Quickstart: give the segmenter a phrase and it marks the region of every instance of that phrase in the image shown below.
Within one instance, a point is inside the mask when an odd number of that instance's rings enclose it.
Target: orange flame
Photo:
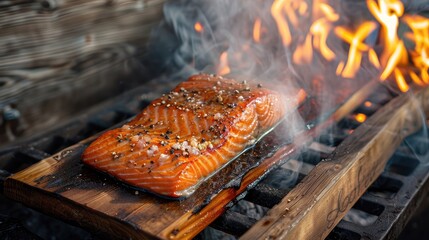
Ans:
[[[311,35],[307,35],[306,39],[304,43],[300,45],[298,45],[294,53],[293,54],[293,62],[298,63],[296,64],[310,63],[312,59],[313,55],[312,46],[312,40]]]
[[[217,74],[222,76],[230,73],[231,70],[230,69],[228,62],[228,53],[225,51],[221,53],[220,58],[220,62],[218,67]]]
[[[420,86],[425,86],[425,84],[415,72],[411,71],[409,73],[410,77],[414,83],[415,83]]]
[[[334,52],[327,46],[327,39],[330,31],[332,27],[333,26],[329,25],[326,19],[321,19],[317,21],[311,26],[310,31],[314,36],[314,46],[315,48],[320,50],[320,52],[325,59],[329,61],[333,60],[336,56]]]
[[[413,72],[410,72],[410,76],[412,80],[418,84],[420,83],[420,79],[424,84],[429,84],[429,30],[429,19],[419,16],[405,16],[403,19],[411,29],[413,33],[412,35],[408,34],[408,38],[414,41],[415,45],[414,49],[411,53],[412,60],[415,66],[420,69],[420,78]]]
[[[283,5],[283,9],[290,22],[293,26],[298,27],[300,23],[298,15],[302,16],[306,14],[308,9],[308,7],[307,3],[303,0],[287,0],[287,2]]]
[[[381,66],[380,62],[376,53],[374,50],[375,49],[370,49],[368,53],[368,57],[370,62],[377,68],[380,68]]]
[[[275,0],[271,7],[271,14],[275,21],[284,46],[290,46],[292,41],[291,30],[289,24],[290,22],[292,26],[298,27],[299,23],[299,17],[296,15],[300,15],[302,16],[308,13],[307,8],[308,10],[308,4],[303,0]]]
[[[343,71],[345,63],[342,61],[340,61],[336,69],[336,74],[337,76],[341,75],[342,70]]]
[[[313,0],[311,5],[305,0],[274,0],[270,10],[283,45],[287,47],[296,46],[292,54],[293,64],[307,64],[312,62],[317,53],[328,61],[337,61],[336,74],[344,78],[354,78],[360,70],[362,61],[365,60],[380,71],[379,80],[384,81],[392,77],[401,91],[405,92],[409,90],[411,81],[416,85],[423,86],[429,85],[429,19],[424,17],[405,14],[403,3],[399,0],[366,0],[367,8],[376,20],[364,22],[358,26],[353,31],[339,24],[340,17],[332,6],[328,5],[325,0]],[[337,54],[329,46],[328,38],[332,32],[340,39],[349,45],[347,59],[337,59]],[[227,58],[233,59],[239,63],[246,54],[236,53],[228,57],[228,53],[224,51],[220,56],[217,72],[220,75],[225,75],[231,72]],[[405,33],[406,37],[415,43],[415,47],[411,52],[405,47],[410,47],[409,42],[405,42],[400,38],[398,33],[400,21],[405,22],[410,28],[413,33]],[[254,20],[252,36],[255,43],[260,43],[263,31],[261,17]],[[381,42],[382,48],[377,48],[377,52],[366,41],[371,34],[375,32],[377,28],[381,29],[377,40]],[[204,27],[197,21],[194,27],[197,32],[204,32]],[[311,26],[305,26],[300,20],[304,18],[313,20]],[[243,46],[242,50],[246,52],[251,51],[251,44]],[[415,66],[413,70],[406,68],[411,62]],[[301,34],[308,29],[305,35]]]
[[[351,78],[355,76],[360,67],[361,62],[362,58],[362,52],[371,50],[369,49],[371,48],[362,42],[367,38],[370,33],[376,29],[376,24],[373,22],[363,22],[354,34],[343,27],[336,27],[335,30],[336,35],[342,39],[350,44],[350,46],[347,63],[341,73],[341,76],[347,78]]]
[[[307,97],[307,94],[305,90],[301,88],[302,89],[299,89],[296,99],[297,99],[297,103],[300,104],[304,102]]]
[[[280,35],[282,38],[283,45],[288,46],[291,44],[291,35],[288,23],[283,13],[283,7],[287,1],[288,0],[275,0],[271,8],[271,13],[277,24]]]
[[[394,70],[396,82],[401,92],[407,92],[409,90],[409,86],[406,81],[403,75],[399,69],[395,68]]]
[[[194,24],[194,28],[196,32],[200,33],[204,31],[204,27],[203,26],[200,22],[197,22]]]
[[[422,69],[421,72],[421,76],[423,81],[427,84],[429,84],[429,73],[427,67],[426,69]]]
[[[378,0],[378,5],[375,0],[367,0],[367,5],[369,10],[372,14],[382,26],[382,31],[381,36],[384,41],[384,50],[381,61],[384,65],[388,61],[389,57],[396,47],[399,40],[397,33],[398,28],[399,24],[399,18],[404,14],[404,8],[402,2],[398,0]]]
[[[393,51],[390,57],[387,62],[384,70],[383,71],[380,76],[380,80],[385,81],[390,75],[396,68],[403,58],[407,58],[407,52],[403,42],[404,41],[398,40],[396,48]]]
[[[261,38],[261,25],[262,25],[260,17],[259,19],[258,17],[255,21],[253,31],[253,38],[256,43],[259,43]]]
[[[361,113],[357,113],[354,117],[354,118],[357,122],[362,123],[366,121],[367,117],[365,114]]]
[[[339,15],[335,13],[335,11],[328,4],[321,3],[317,6],[315,2],[315,7],[321,10],[322,15],[320,18],[313,22],[305,39],[304,43],[300,44],[296,49],[293,55],[293,61],[298,64],[309,63],[311,62],[313,55],[313,48],[319,50],[321,54],[326,60],[331,61],[336,57],[335,53],[328,47],[327,42],[328,35],[332,28],[332,24],[331,23],[336,21],[339,19]]]

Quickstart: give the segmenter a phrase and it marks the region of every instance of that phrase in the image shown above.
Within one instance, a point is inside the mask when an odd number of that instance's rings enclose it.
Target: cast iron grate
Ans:
[[[397,236],[412,214],[413,210],[429,189],[427,182],[428,174],[427,151],[429,145],[428,132],[426,129],[407,138],[389,162],[384,172],[355,205],[348,215],[338,224],[327,239],[377,239]],[[357,127],[360,123],[350,117],[343,120],[337,126],[323,134],[298,160],[291,160],[282,166],[274,170],[263,180],[246,194],[242,199],[237,199],[234,204],[205,231],[195,238],[206,238],[207,235],[234,238],[241,236],[246,231],[271,208],[282,200],[284,196],[306,176],[311,169],[321,161]],[[0,150],[0,177],[4,179],[9,173],[14,173],[31,165],[73,144],[124,121],[137,113],[150,102],[151,96],[150,92],[142,94],[142,89],[137,89],[132,92],[108,102],[72,120],[65,125],[16,145]],[[1,206],[0,213],[0,238],[9,237],[19,237],[23,234],[30,239],[41,237],[49,240],[54,232],[57,238],[66,238],[95,239],[96,235],[68,225],[27,208],[17,203],[11,202],[0,195]],[[392,96],[387,94],[384,98],[369,99],[372,103],[371,107],[362,106],[355,111],[369,116],[373,113]],[[56,230],[46,229],[45,225],[55,226]],[[168,86],[158,92],[168,90]]]

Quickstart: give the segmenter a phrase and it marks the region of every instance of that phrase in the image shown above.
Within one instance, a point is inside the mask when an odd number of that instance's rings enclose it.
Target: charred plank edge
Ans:
[[[322,162],[315,167],[306,178],[286,196],[247,232],[240,238],[245,239],[264,239],[268,238],[291,239],[324,239],[371,184],[382,172],[387,161],[404,138],[418,130],[422,125],[422,119],[419,115],[421,111],[429,112],[429,87],[412,93],[401,95],[390,102],[367,121],[355,130],[353,134],[337,147],[330,157],[330,161]]]

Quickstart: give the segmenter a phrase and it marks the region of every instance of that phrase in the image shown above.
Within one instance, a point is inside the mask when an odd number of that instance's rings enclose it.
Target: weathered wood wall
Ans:
[[[143,49],[152,27],[159,23],[162,16],[162,7],[165,0],[28,0],[0,1],[0,145],[17,138],[37,133],[37,129],[42,129],[57,123],[100,101],[117,94],[144,81],[138,74],[142,69],[136,55]]]

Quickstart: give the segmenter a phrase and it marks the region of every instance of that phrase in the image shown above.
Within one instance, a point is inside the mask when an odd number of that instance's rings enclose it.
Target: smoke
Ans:
[[[245,80],[249,82],[254,81],[281,92],[292,100],[299,89],[303,89],[307,95],[312,100],[317,111],[325,116],[334,111],[354,92],[368,82],[374,79],[378,72],[370,66],[363,64],[360,71],[355,78],[347,78],[339,77],[336,73],[337,67],[340,61],[346,61],[349,48],[335,36],[332,30],[333,26],[318,13],[312,13],[312,1],[296,1],[306,3],[306,14],[298,14],[300,7],[292,6],[296,19],[296,24],[289,23],[291,38],[291,44],[287,45],[276,20],[272,14],[273,1],[220,0],[216,1],[202,0],[178,0],[165,3],[164,8],[164,21],[153,31],[147,52],[144,57],[143,65],[150,69],[152,75],[158,82],[169,81],[183,81],[191,75],[201,72],[224,75],[240,81]],[[312,23],[318,20],[325,21],[327,26],[331,28],[326,37],[327,47],[336,55],[335,59],[327,60],[317,51],[311,52],[311,59],[307,60],[308,55],[300,55],[308,62],[296,63],[296,55],[297,49],[308,50],[304,45]],[[308,128],[310,119],[305,116],[301,116],[297,111],[290,111],[288,122],[288,136],[301,132]],[[331,6],[335,14],[349,8],[335,1]],[[356,24],[353,19],[341,18],[339,23],[352,26]],[[293,22],[293,17],[284,13],[284,17]],[[294,183],[297,176],[290,176],[290,182]],[[310,36],[316,41],[319,36]]]
[[[215,1],[200,1],[196,0],[186,1],[181,0],[168,2],[164,6],[165,21],[154,31],[148,55],[149,62],[158,67],[155,69],[173,78],[177,77],[185,78],[192,74],[200,72],[216,73],[216,67],[221,53],[226,52],[233,56],[231,68],[236,69],[243,74],[249,75],[260,72],[256,77],[260,77],[264,72],[268,73],[273,66],[274,60],[273,52],[255,45],[251,39],[251,26],[254,13],[260,12],[262,7],[269,14],[269,6],[265,3],[258,1],[231,1],[227,0]],[[198,21],[204,29],[200,32],[195,31],[194,26]],[[262,61],[264,59],[269,61]]]
[[[308,13],[301,16],[297,15],[297,26],[290,26],[290,31],[292,35],[292,43],[285,47],[277,24],[271,13],[272,1],[236,1],[224,0],[216,1],[180,0],[167,2],[164,6],[165,19],[153,33],[145,58],[144,63],[160,81],[183,80],[193,74],[203,72],[216,74],[220,72],[220,56],[225,53],[228,66],[230,70],[226,76],[241,80],[253,80],[268,83],[290,89],[303,88],[310,96],[318,98],[320,106],[329,111],[336,107],[349,97],[352,93],[377,75],[375,69],[363,64],[356,78],[350,79],[338,77],[336,73],[336,69],[340,61],[345,61],[348,53],[348,47],[334,36],[334,32],[329,33],[327,40],[327,45],[335,54],[337,59],[328,61],[316,52],[311,54],[312,60],[305,64],[296,64],[293,60],[295,51],[305,42],[311,23],[319,17],[311,15],[311,1],[308,2]],[[257,20],[260,25],[260,39],[256,40],[254,35],[255,27]],[[353,25],[354,19],[341,18],[340,24]],[[331,6],[337,11],[350,8],[337,3]],[[203,27],[198,32],[195,28],[196,23]]]
[[[285,44],[285,40],[272,13],[273,1],[219,0],[215,1],[203,0],[179,0],[167,2],[164,6],[165,19],[154,31],[146,54],[143,61],[157,81],[183,81],[191,75],[201,72],[224,75],[239,80],[256,81],[275,88],[290,96],[298,89],[303,89],[309,98],[314,100],[319,113],[326,114],[332,113],[354,93],[371,81],[378,81],[381,72],[370,59],[368,52],[362,52],[354,61],[358,63],[356,72],[350,75],[345,73],[352,45],[345,41],[346,37],[337,35],[349,32],[354,34],[363,23],[374,20],[366,5],[366,1],[328,1],[315,0],[289,1],[293,4],[306,3],[301,6],[290,6],[283,15],[287,19],[291,37],[290,44]],[[269,175],[267,181],[280,184],[277,188],[287,188],[296,183],[299,173],[305,171],[307,164],[301,161],[290,161],[282,167],[291,170],[291,176],[273,177],[272,182]],[[356,48],[370,48],[379,56],[384,47],[380,41],[381,25],[374,23],[373,30],[360,41]],[[308,119],[294,112],[288,120],[290,122],[288,131],[299,132],[307,127]],[[329,15],[321,11],[315,12],[313,6],[322,2],[328,2],[333,14]],[[316,21],[322,24],[318,27],[328,27],[319,31],[311,28]],[[336,56],[330,58],[327,53],[329,49]],[[337,26],[342,26],[343,31],[334,31]],[[348,214],[349,219],[359,214]],[[259,27],[259,35],[254,32]],[[307,13],[297,14],[301,11],[307,11]],[[312,46],[318,46],[309,52]],[[337,20],[332,20],[337,15],[339,16]],[[321,50],[324,44],[327,49]]]

